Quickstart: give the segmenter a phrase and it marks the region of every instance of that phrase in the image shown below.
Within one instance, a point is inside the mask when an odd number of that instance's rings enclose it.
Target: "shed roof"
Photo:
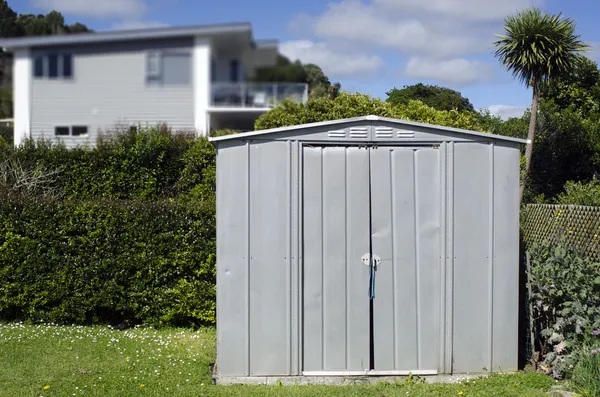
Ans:
[[[19,48],[40,47],[64,45],[93,44],[93,43],[152,39],[162,39],[202,35],[209,35],[238,33],[251,35],[252,32],[251,23],[243,22],[245,23],[237,23],[171,27],[164,27],[140,29],[107,31],[47,36],[36,36],[4,39],[0,40],[0,46],[7,51],[13,50]],[[270,40],[268,41],[260,41],[254,43],[260,47],[268,47],[277,45],[276,41]]]
[[[400,126],[419,127],[442,132],[477,137],[483,137],[499,141],[506,141],[516,143],[525,144],[530,141],[527,140],[487,133],[423,123],[414,122],[405,120],[370,115],[357,117],[304,124],[249,132],[209,138],[210,142],[215,142],[260,137],[266,138],[268,135],[273,134],[291,131],[305,130],[308,135],[312,129],[335,125],[369,121],[379,121],[396,124]]]

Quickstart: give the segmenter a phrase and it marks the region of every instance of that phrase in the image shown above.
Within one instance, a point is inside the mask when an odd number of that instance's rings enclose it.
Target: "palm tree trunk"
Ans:
[[[528,143],[526,147],[525,158],[526,159],[525,170],[521,183],[520,190],[520,205],[522,204],[526,183],[530,175],[531,161],[533,149],[538,110],[540,99],[540,87],[539,81],[535,80],[533,84],[533,88],[531,112],[528,135]]]

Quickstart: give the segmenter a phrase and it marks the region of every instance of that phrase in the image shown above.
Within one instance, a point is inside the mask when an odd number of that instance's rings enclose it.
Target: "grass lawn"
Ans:
[[[35,396],[290,396],[371,396],[375,397],[394,396],[511,396],[542,397],[554,382],[547,376],[536,374],[523,374],[494,376],[457,384],[433,385],[403,382],[393,385],[378,385],[345,387],[335,386],[238,386],[222,387],[212,385],[209,369],[215,355],[215,333],[211,328],[197,331],[171,329],[159,330],[140,328],[122,331],[112,330],[106,327],[93,327],[10,324],[0,324],[0,396],[20,397]]]

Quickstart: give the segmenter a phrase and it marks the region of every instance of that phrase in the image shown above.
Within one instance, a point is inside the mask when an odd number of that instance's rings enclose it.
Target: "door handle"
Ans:
[[[361,261],[364,265],[369,266],[376,268],[380,264],[381,260],[379,256],[375,255],[371,256],[369,253],[365,253],[361,258]]]
[[[375,273],[381,261],[380,257],[377,255],[372,255],[369,253],[365,253],[361,258],[361,262],[369,267],[369,288],[368,293],[369,299],[373,299],[375,295]]]

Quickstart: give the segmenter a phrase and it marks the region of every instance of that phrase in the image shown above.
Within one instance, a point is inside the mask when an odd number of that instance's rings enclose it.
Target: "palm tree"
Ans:
[[[540,96],[541,85],[551,79],[571,74],[581,58],[581,53],[588,50],[589,45],[582,41],[579,36],[575,34],[575,22],[569,18],[563,19],[562,14],[554,15],[547,14],[536,8],[529,8],[506,18],[504,27],[505,35],[497,35],[498,39],[495,43],[496,48],[495,55],[503,66],[511,72],[513,76],[526,85],[531,87],[533,92],[532,96],[531,115],[528,134],[528,142],[525,154],[526,163],[525,168],[525,178],[521,181],[520,196],[520,202],[522,202],[525,188],[525,179],[529,176]]]

